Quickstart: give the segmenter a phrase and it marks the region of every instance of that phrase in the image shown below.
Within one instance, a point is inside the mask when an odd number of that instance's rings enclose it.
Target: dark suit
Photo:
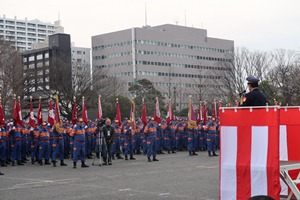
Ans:
[[[240,106],[266,106],[266,98],[264,94],[257,88],[254,88],[253,90],[245,95],[245,98],[242,105]]]

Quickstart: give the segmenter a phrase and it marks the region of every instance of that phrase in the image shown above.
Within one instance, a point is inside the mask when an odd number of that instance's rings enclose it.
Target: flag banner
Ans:
[[[219,113],[220,114],[221,134],[221,145],[220,172],[220,200],[237,199],[247,199],[256,195],[267,195],[279,200],[280,196],[279,163],[279,111],[278,107],[265,107],[263,108],[222,108]]]
[[[19,125],[23,127],[22,115],[21,112],[22,112],[21,109],[20,101],[20,97],[18,97],[18,101],[14,96],[14,114],[13,112],[14,124],[15,126]]]
[[[30,107],[29,120],[29,124],[31,127],[35,127],[35,119],[33,109],[32,97],[30,97]]]
[[[4,110],[3,109],[1,97],[0,98],[0,124],[4,124],[5,122]]]
[[[59,101],[58,94],[56,95],[55,106],[55,112],[54,110],[55,114],[54,116],[55,118],[55,124],[60,123],[60,112]]]
[[[82,97],[83,102],[81,103],[83,103],[82,106],[82,118],[86,125],[88,124],[88,120],[87,111],[86,102],[84,97]]]
[[[146,108],[146,104],[143,98],[142,114],[141,118],[143,125],[144,123],[144,128],[147,124],[147,116],[146,111],[147,113]]]
[[[98,106],[97,119],[101,119],[103,114],[102,112],[102,108],[101,95],[99,95],[98,100]]]
[[[55,116],[53,108],[52,97],[51,95],[50,98],[49,104],[48,115],[48,122],[52,127],[54,124],[55,120]]]
[[[280,152],[280,161],[300,161],[300,147],[299,143],[300,139],[300,132],[299,134],[300,126],[300,107],[294,107],[288,106],[290,107],[281,107],[280,110],[280,146],[279,144]],[[283,195],[287,195],[289,191],[287,186],[283,181],[281,185],[282,187],[281,194]],[[289,171],[289,174],[294,181],[300,171],[298,170],[291,170],[293,171]],[[297,185],[298,189],[300,189],[300,185]]]
[[[207,112],[208,112],[207,108],[207,104],[208,103],[204,102],[203,116],[203,123],[206,124],[207,120]]]
[[[188,107],[189,105],[188,110],[188,127],[191,128],[194,126],[196,126],[196,119],[192,103],[192,98],[193,97],[189,96],[189,102]]]
[[[172,108],[171,100],[169,100],[168,105],[168,109],[166,119],[166,123],[168,124],[172,121],[174,116],[173,117]]]
[[[160,110],[158,97],[156,97],[156,106],[154,110],[154,118],[157,123],[161,123],[161,119]]]
[[[121,126],[122,125],[121,116],[120,108],[118,100],[118,97],[116,100],[116,120],[120,121],[119,122],[119,126]]]
[[[72,113],[72,123],[73,125],[76,124],[77,116],[78,118],[77,111],[77,106],[76,99],[74,96],[73,100],[74,98],[74,101]]]
[[[38,114],[37,125],[41,125],[43,122],[42,109],[41,100],[41,96],[39,99],[38,110]]]
[[[131,126],[131,130],[133,134],[136,128],[135,112],[135,105],[134,98],[132,98],[131,105],[130,116]]]
[[[202,101],[199,102],[198,114],[197,119],[197,123],[198,123],[203,120],[203,112]]]

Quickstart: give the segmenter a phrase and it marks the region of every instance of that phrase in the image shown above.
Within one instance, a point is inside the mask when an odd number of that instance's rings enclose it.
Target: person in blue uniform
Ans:
[[[257,78],[252,76],[250,76],[245,79],[249,82],[247,84],[250,92],[248,92],[242,100],[244,102],[239,106],[266,106],[266,98],[264,94],[259,90],[258,86],[258,82],[261,81]]]
[[[77,120],[77,124],[74,126],[72,131],[70,135],[72,136],[74,140],[73,153],[73,166],[74,170],[76,168],[76,164],[78,160],[79,155],[82,163],[81,167],[89,167],[89,166],[85,164],[85,128],[83,125],[83,120],[84,119],[80,118],[78,119]]]
[[[135,160],[135,158],[133,156],[133,149],[132,132],[131,121],[129,120],[128,119],[127,124],[124,130],[124,136],[125,140],[124,144],[125,148],[125,160],[128,160],[128,155],[130,155],[130,160]]]
[[[145,128],[144,131],[144,133],[147,137],[147,152],[148,162],[151,162],[151,156],[153,157],[153,161],[159,161],[157,158],[156,160],[157,143],[156,139],[157,133],[157,129],[155,124],[155,120],[154,117],[151,117],[150,122]]]
[[[50,154],[50,142],[49,144],[50,137],[49,128],[46,127],[47,123],[43,121],[42,126],[39,130],[39,155],[38,162],[40,165],[44,165],[43,164],[42,160],[44,159],[45,161],[45,165],[50,165],[51,163],[49,162]]]

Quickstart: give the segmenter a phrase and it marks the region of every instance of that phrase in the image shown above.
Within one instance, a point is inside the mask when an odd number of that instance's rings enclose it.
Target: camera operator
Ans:
[[[109,119],[108,118],[105,122],[105,126],[103,126],[104,143],[103,146],[103,161],[104,161],[103,165],[106,165],[108,161],[108,165],[112,165],[112,150],[114,135],[114,131],[115,131],[113,126],[111,126],[111,120]]]

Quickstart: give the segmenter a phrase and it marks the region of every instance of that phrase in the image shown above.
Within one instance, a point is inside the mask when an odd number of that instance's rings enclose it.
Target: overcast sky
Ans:
[[[145,25],[145,5],[147,5],[147,25],[154,26],[169,23],[198,28],[202,28],[207,29],[209,38],[211,37],[234,40],[236,47],[244,47],[254,50],[263,50],[270,51],[276,49],[289,49],[300,51],[300,0],[105,0],[38,0],[0,0],[0,15],[6,15],[7,18],[12,18],[25,19],[26,16],[28,20],[37,19],[52,23],[60,17],[62,25],[65,29],[65,33],[71,34],[71,39],[76,46],[85,47],[91,47],[91,36],[136,27],[141,27]]]

